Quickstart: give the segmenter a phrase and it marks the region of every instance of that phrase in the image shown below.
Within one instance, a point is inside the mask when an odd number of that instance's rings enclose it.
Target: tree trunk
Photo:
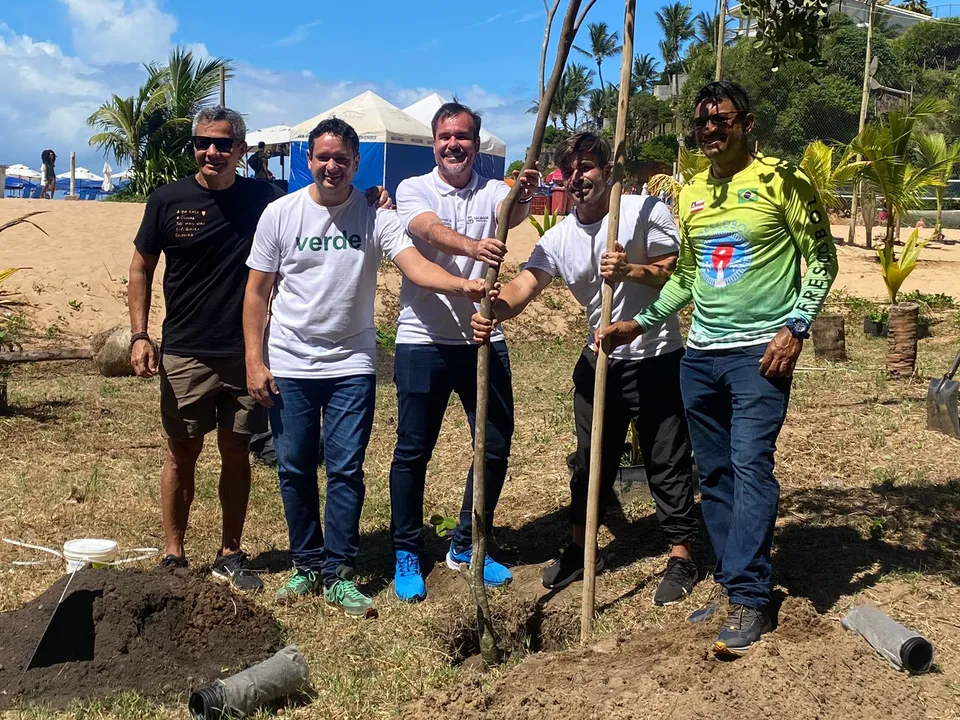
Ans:
[[[866,233],[866,247],[871,250],[873,246],[872,238],[876,214],[876,197],[871,190],[865,193],[861,184],[860,200],[861,211]]]
[[[889,307],[888,311],[889,317],[888,346],[886,368],[888,376],[893,379],[906,379],[911,377],[915,374],[917,355],[917,335],[919,315],[919,305],[915,303],[898,303]]]
[[[845,340],[845,317],[837,314],[821,314],[813,324],[811,330],[815,353],[815,357],[833,361],[843,361],[847,359]]]

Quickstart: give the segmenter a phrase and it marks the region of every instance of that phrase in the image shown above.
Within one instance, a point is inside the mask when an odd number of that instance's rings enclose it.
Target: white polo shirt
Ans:
[[[465,256],[452,256],[433,247],[410,231],[410,221],[426,212],[434,212],[446,227],[474,240],[496,237],[497,206],[510,190],[504,182],[484,177],[474,171],[468,184],[462,190],[443,182],[436,167],[431,173],[403,180],[397,190],[397,210],[404,226],[421,254],[453,275],[467,279],[484,278],[488,268],[487,264]],[[467,298],[442,295],[421,288],[405,277],[402,282],[397,338],[397,343],[420,344],[473,344],[470,318],[480,307]],[[503,334],[497,329],[490,341],[503,341]]]
[[[553,276],[562,276],[574,296],[587,311],[590,334],[588,345],[593,345],[593,336],[600,322],[603,284],[600,274],[600,259],[606,250],[608,215],[598,222],[587,225],[581,224],[576,213],[572,212],[558,224],[546,232],[533,250],[524,268],[542,270]],[[653,196],[624,195],[621,200],[618,241],[623,247],[630,264],[648,264],[649,258],[679,252],[678,232],[669,209]],[[611,353],[611,357],[638,360],[657,356],[682,349],[682,340],[677,317],[674,313],[662,323],[635,339],[631,344],[618,347]],[[615,283],[611,321],[628,320],[657,300],[659,289],[626,280]]]

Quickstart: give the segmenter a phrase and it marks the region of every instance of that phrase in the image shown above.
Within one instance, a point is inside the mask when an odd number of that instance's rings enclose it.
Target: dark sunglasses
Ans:
[[[694,127],[697,131],[705,129],[708,123],[712,123],[717,128],[728,127],[739,117],[744,114],[743,111],[735,111],[737,112],[718,113],[705,117],[698,117],[694,119]]]
[[[203,151],[208,150],[212,144],[219,153],[230,153],[236,141],[232,138],[200,136],[193,136],[193,143],[196,149]]]

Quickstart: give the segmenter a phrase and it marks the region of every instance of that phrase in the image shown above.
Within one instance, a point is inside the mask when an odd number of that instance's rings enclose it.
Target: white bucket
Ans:
[[[66,563],[66,573],[72,573],[78,571],[89,565],[95,568],[100,568],[112,565],[118,554],[118,545],[116,541],[105,539],[98,539],[84,538],[67,541],[63,547],[63,556]]]

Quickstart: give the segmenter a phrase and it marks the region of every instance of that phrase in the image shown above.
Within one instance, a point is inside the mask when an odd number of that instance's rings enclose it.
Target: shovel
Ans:
[[[960,366],[960,353],[958,353],[948,373],[941,378],[935,378],[930,381],[927,398],[927,429],[936,430],[955,438],[960,438],[960,417],[958,417],[958,394],[960,383],[952,379]]]

